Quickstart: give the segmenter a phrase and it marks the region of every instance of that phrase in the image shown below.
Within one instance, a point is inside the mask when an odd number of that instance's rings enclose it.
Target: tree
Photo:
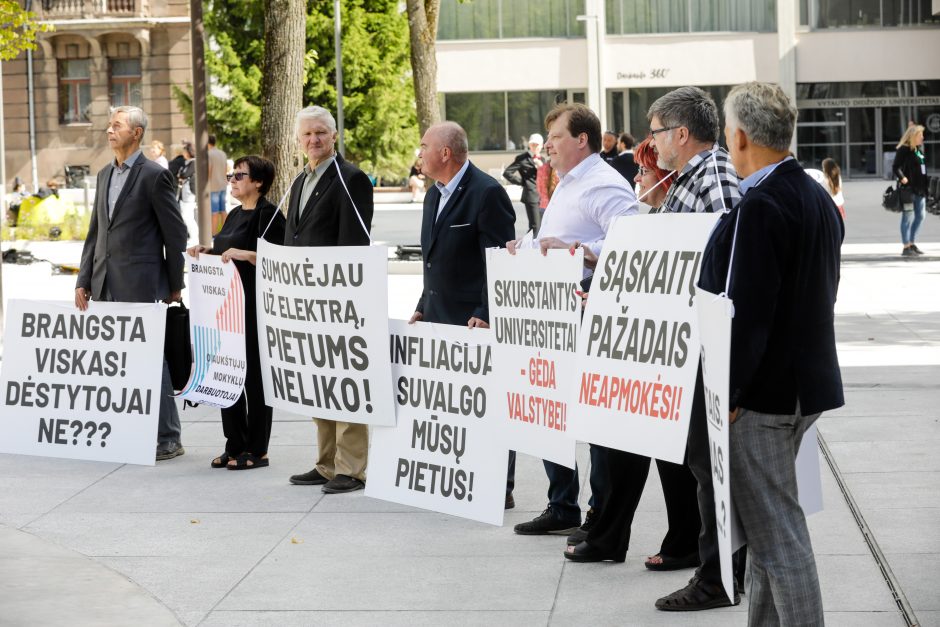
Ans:
[[[0,0],[0,60],[10,60],[16,57],[22,51],[35,49],[35,40],[37,32],[45,32],[52,29],[49,25],[37,23],[35,13],[23,10],[15,0]]]
[[[409,24],[411,51],[410,56],[413,75],[414,92],[419,126],[421,135],[432,125],[440,121],[440,110],[437,98],[437,80],[436,39],[440,6],[440,0],[407,0],[406,4]]]
[[[262,154],[275,164],[275,180],[271,190],[271,197],[278,200],[287,191],[297,166],[294,158],[297,153],[293,127],[294,114],[301,108],[304,70],[305,34],[305,0],[265,0],[264,23],[264,68],[262,85],[261,130]]]
[[[417,124],[409,69],[407,16],[398,11],[398,0],[344,0],[342,4],[344,96],[346,157],[380,178],[402,179],[406,175],[418,142]],[[270,38],[265,32],[265,0],[210,0],[206,5],[205,23],[209,45],[207,64],[212,93],[208,97],[209,125],[227,151],[238,154],[262,151],[262,105],[268,89],[262,85],[265,78],[285,82],[285,77],[274,70],[270,76],[264,70],[264,42]],[[333,2],[329,0],[311,0],[307,3],[306,28],[306,52],[303,59],[303,101],[301,105],[318,104],[336,113],[336,102],[333,33]],[[184,112],[189,110],[188,98],[182,89],[176,89],[179,105]],[[287,115],[292,126],[294,111]]]

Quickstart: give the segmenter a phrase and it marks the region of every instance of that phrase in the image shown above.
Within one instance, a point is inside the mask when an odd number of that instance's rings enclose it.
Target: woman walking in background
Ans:
[[[257,243],[259,238],[279,245],[283,243],[286,221],[282,213],[264,197],[274,180],[274,165],[266,159],[252,155],[235,160],[234,173],[230,175],[232,194],[241,204],[230,212],[220,231],[214,238],[214,247],[196,246],[187,249],[189,255],[197,258],[201,254],[221,255],[225,262],[233,261],[243,284],[245,300],[245,328],[247,372],[243,391],[233,406],[221,409],[223,431],[226,438],[225,452],[211,461],[211,467],[238,470],[269,466],[267,453],[272,423],[273,409],[265,403],[259,353],[255,290],[255,270]]]
[[[901,190],[910,192],[913,200],[909,206],[904,203],[904,193],[901,194],[901,203],[902,209],[900,227],[903,247],[902,256],[914,256],[924,254],[916,245],[915,240],[920,227],[924,219],[928,180],[924,155],[922,151],[925,127],[917,124],[908,127],[897,146],[896,156],[892,168]]]
[[[842,190],[841,169],[833,158],[827,158],[822,161],[822,169],[825,180],[825,187],[829,193],[838,209],[843,220],[845,219],[845,213],[844,206],[845,202]]]

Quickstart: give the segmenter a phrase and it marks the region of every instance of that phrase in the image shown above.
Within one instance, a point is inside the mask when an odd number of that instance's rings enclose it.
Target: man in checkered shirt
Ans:
[[[681,87],[666,94],[653,103],[647,114],[650,125],[650,133],[657,151],[659,168],[677,171],[678,175],[670,189],[660,211],[666,212],[718,212],[732,209],[740,200],[739,179],[726,150],[718,146],[719,120],[717,107],[710,95],[696,87]],[[699,541],[700,566],[687,586],[657,601],[656,608],[668,611],[687,611],[702,610],[739,604],[737,591],[732,599],[727,598],[721,583],[711,464],[703,390],[699,369],[694,395],[687,450],[687,463],[698,484],[698,500],[702,525]],[[744,549],[735,554],[734,567],[736,580],[743,586],[743,570],[746,553]]]
[[[739,202],[738,177],[726,150],[718,146],[719,122],[717,107],[710,95],[696,87],[681,87],[666,94],[654,102],[647,113],[652,139],[659,156],[658,166],[666,170],[675,170],[678,174],[668,193],[661,210],[665,212],[713,212],[729,210]]]

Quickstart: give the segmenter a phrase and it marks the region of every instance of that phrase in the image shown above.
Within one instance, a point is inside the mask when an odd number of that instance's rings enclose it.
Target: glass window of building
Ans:
[[[59,90],[59,114],[60,122],[65,124],[89,122],[89,110],[91,102],[91,61],[87,59],[63,59],[58,62]]]
[[[516,149],[522,150],[527,145],[528,137],[533,133],[545,134],[544,118],[557,102],[564,101],[566,96],[565,92],[537,91],[528,92],[508,92],[507,97],[507,117],[509,139]]]
[[[141,82],[141,64],[140,59],[111,59],[110,64],[110,102],[113,107],[128,105],[142,107]]]
[[[639,142],[647,136],[650,129],[647,113],[653,102],[675,88],[668,87],[666,88],[650,88],[630,89],[628,94],[629,102],[629,126],[625,129],[615,129],[629,131]],[[724,122],[723,103],[732,86],[702,86],[701,88],[712,96],[717,106],[719,115],[719,136],[718,140],[721,145],[725,144],[723,133]]]
[[[606,29],[608,34],[677,33],[687,32],[776,32],[776,0],[606,0]]]
[[[844,28],[856,28],[907,27],[921,25],[940,25],[940,16],[933,15],[931,0],[800,0],[800,23],[815,29]]]
[[[447,40],[521,38],[534,37],[585,37],[584,24],[575,19],[585,12],[585,0],[475,0],[471,3],[458,0],[441,0],[438,27],[438,40]]]
[[[461,125],[467,132],[470,151],[520,151],[524,149],[531,133],[539,133],[545,136],[544,118],[556,103],[565,101],[569,95],[565,90],[553,91],[537,91],[448,94],[444,96],[444,117]],[[584,102],[584,91],[574,91],[570,93],[572,102]]]

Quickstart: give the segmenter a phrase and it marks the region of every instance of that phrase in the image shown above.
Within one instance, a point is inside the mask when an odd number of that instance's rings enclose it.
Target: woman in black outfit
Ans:
[[[903,247],[901,256],[915,256],[923,254],[914,241],[924,219],[928,182],[925,159],[922,149],[924,141],[925,126],[913,125],[908,127],[897,146],[897,150],[892,169],[901,189],[911,193],[912,199],[910,207],[905,206],[902,199],[902,207],[900,227]]]
[[[221,409],[223,431],[226,438],[225,452],[212,460],[211,467],[237,470],[269,466],[267,452],[272,422],[272,408],[264,402],[259,350],[255,290],[255,263],[258,237],[275,244],[283,244],[286,221],[284,215],[264,197],[274,180],[274,165],[266,159],[252,155],[234,161],[234,173],[227,176],[231,182],[232,194],[241,204],[230,212],[221,230],[214,238],[214,247],[195,246],[186,251],[193,257],[203,254],[221,255],[224,262],[234,262],[243,284],[245,297],[245,326],[247,369],[244,389],[238,400],[230,407]]]

